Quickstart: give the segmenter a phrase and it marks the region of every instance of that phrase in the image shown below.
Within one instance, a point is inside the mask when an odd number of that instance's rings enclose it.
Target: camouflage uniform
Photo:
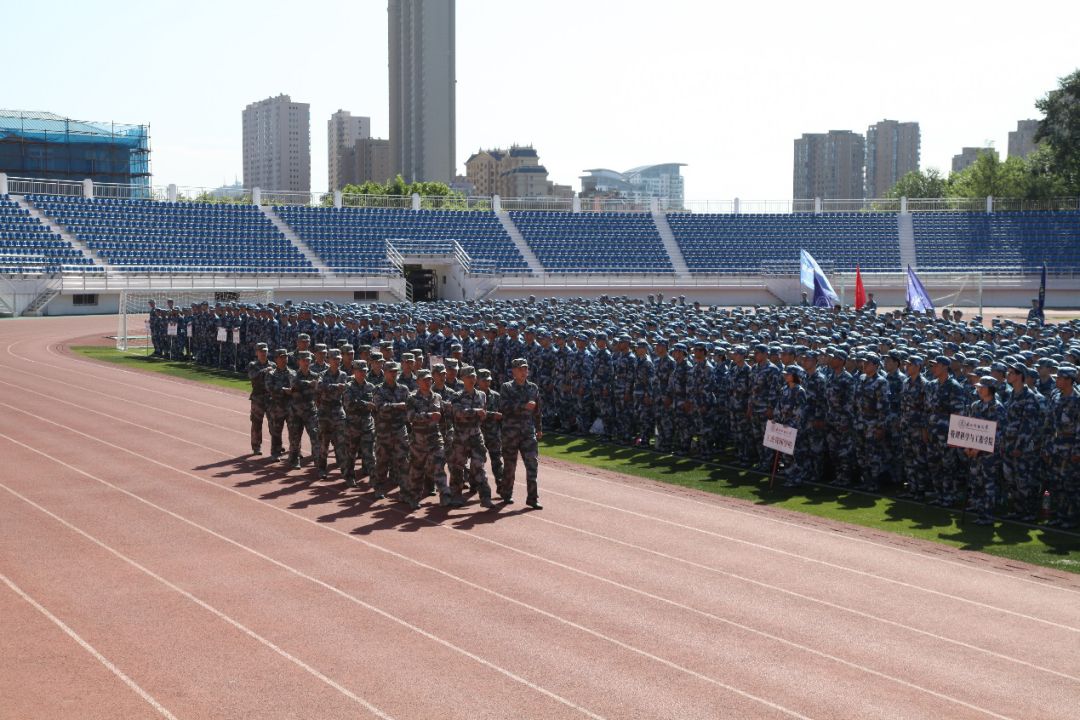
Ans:
[[[1073,527],[1078,517],[1080,494],[1080,463],[1076,459],[1080,454],[1080,396],[1075,387],[1067,394],[1059,390],[1055,391],[1048,408],[1046,433],[1047,439],[1048,474],[1047,485],[1050,492],[1056,520],[1066,527]]]
[[[852,440],[854,378],[846,369],[842,369],[839,373],[831,369],[826,376],[827,424],[826,439],[828,452],[837,484],[845,485],[851,482],[855,459],[854,444]]]
[[[388,480],[394,483],[404,492],[406,479],[409,475],[409,438],[406,408],[397,408],[389,406],[408,403],[409,393],[405,387],[395,383],[392,387],[385,383],[376,387],[373,397],[375,408],[375,461],[374,470],[371,476],[371,484],[376,493],[385,495],[389,491]]]
[[[557,365],[555,385],[558,389],[559,417],[560,430],[567,432],[573,432],[581,429],[577,428],[576,421],[577,414],[576,410],[578,397],[573,384],[574,366],[576,362],[576,352],[571,349],[568,343],[559,349],[559,361]],[[585,433],[590,428],[584,428]]]
[[[855,429],[856,433],[856,456],[860,466],[864,489],[876,491],[883,475],[887,472],[889,455],[888,441],[886,433],[889,407],[889,386],[887,380],[878,374],[875,365],[873,372],[865,373],[856,387]]]
[[[655,389],[655,374],[653,362],[646,349],[645,354],[636,357],[635,364],[633,390],[635,413],[633,432],[636,440],[642,445],[647,447],[651,441],[655,426],[654,413],[656,400]]]
[[[504,472],[504,467],[502,454],[501,421],[494,416],[499,412],[500,394],[494,390],[487,390],[485,394],[487,415],[481,425],[483,439],[489,455],[493,479],[497,488],[501,488]]]
[[[538,502],[538,487],[537,482],[538,462],[537,431],[542,431],[538,388],[534,383],[527,381],[523,384],[510,381],[501,385],[499,393],[499,410],[503,414],[502,433],[504,469],[502,484],[496,490],[504,500],[511,499],[514,489],[517,460],[519,453],[525,467],[527,487],[527,502]],[[531,411],[526,408],[527,402],[537,402],[537,407]]]
[[[970,496],[980,524],[987,524],[992,521],[992,515],[997,499],[997,489],[1000,481],[1002,444],[1001,435],[1004,418],[1004,408],[994,396],[989,403],[980,399],[970,404],[966,414],[970,417],[997,422],[997,435],[994,452],[980,452],[974,457],[970,459],[968,485]]]
[[[365,380],[362,385],[354,379],[347,387],[342,399],[346,415],[345,434],[345,458],[338,463],[349,485],[354,485],[356,477],[355,464],[358,456],[361,457],[363,473],[374,477],[375,459],[374,454],[375,426],[372,414],[375,390],[375,386]]]
[[[618,350],[612,357],[612,417],[614,426],[607,429],[612,439],[621,444],[631,444],[633,437],[633,421],[635,414],[633,403],[634,398],[633,394],[636,357],[628,351]]]
[[[654,365],[654,380],[652,394],[654,402],[657,437],[656,450],[663,452],[670,452],[672,448],[674,432],[674,417],[673,406],[669,390],[670,381],[675,367],[675,360],[669,355],[657,356]]]
[[[707,359],[694,362],[690,381],[689,396],[694,409],[692,414],[693,424],[693,432],[697,437],[694,453],[699,456],[709,456],[716,450],[710,445],[715,433],[715,423],[713,403],[713,381],[716,367]]]
[[[491,490],[484,467],[487,451],[481,426],[483,420],[477,415],[477,410],[486,410],[487,402],[486,394],[474,388],[471,392],[463,391],[456,396],[450,407],[455,427],[455,432],[449,456],[451,502],[458,504],[463,502],[462,495],[466,472],[471,488],[478,490],[482,503],[489,503],[491,498]]]
[[[313,459],[317,467],[322,464],[318,431],[318,412],[316,402],[316,392],[319,379],[318,375],[300,370],[293,377],[292,390],[290,396],[289,412],[287,418],[289,441],[289,462],[295,466],[299,465],[302,434],[306,430],[311,447]]]
[[[752,451],[756,453],[759,460],[763,465],[767,463],[767,457],[764,451],[763,444],[766,423],[769,415],[775,405],[777,395],[780,389],[781,375],[779,368],[770,362],[766,361],[754,365],[751,369],[751,380],[749,404],[751,416]]]
[[[407,483],[402,493],[402,499],[416,507],[430,482],[438,489],[444,505],[449,503],[451,498],[445,470],[446,461],[443,437],[441,430],[442,417],[449,414],[449,405],[432,389],[427,395],[420,391],[409,396],[407,403],[407,418],[412,430],[409,448],[409,474]],[[434,413],[440,413],[440,420],[431,419]]]
[[[927,473],[926,446],[922,434],[927,427],[928,417],[928,382],[922,373],[906,378],[900,393],[900,406],[899,433],[901,437],[901,454],[902,462],[898,463],[902,468],[907,488],[906,494],[921,500],[926,490]]]
[[[579,433],[588,434],[593,420],[593,398],[590,389],[593,364],[593,354],[587,349],[580,349],[572,356],[573,360],[570,366],[570,382],[575,398],[574,423]]]
[[[247,375],[251,385],[251,392],[249,396],[250,406],[250,439],[252,452],[258,455],[261,451],[264,419],[268,412],[270,401],[270,395],[265,381],[275,367],[268,361],[262,362],[253,359],[246,367]]]
[[[280,369],[276,367],[265,377],[265,383],[270,399],[267,411],[267,421],[271,444],[270,455],[275,458],[279,457],[283,451],[283,442],[282,435],[289,411],[289,395],[284,391],[292,386],[295,373],[287,367]]]
[[[1000,436],[1001,440],[1003,488],[1011,510],[1014,515],[1034,517],[1036,507],[1038,484],[1037,470],[1040,434],[1043,428],[1044,412],[1037,393],[1025,385],[1020,392],[1012,391],[1006,404]]]
[[[613,356],[608,347],[597,349],[593,363],[593,370],[591,378],[591,392],[596,413],[602,421],[604,426],[603,438],[615,438],[615,404],[613,396]]]
[[[784,485],[788,487],[799,486],[811,479],[812,459],[807,434],[809,411],[809,401],[805,388],[797,384],[792,386],[785,386],[778,395],[774,409],[773,422],[794,428],[798,431],[793,456],[793,462],[786,474]]]
[[[691,448],[692,437],[694,430],[691,404],[692,400],[690,393],[692,367],[689,361],[684,358],[683,360],[675,359],[675,364],[669,382],[668,393],[672,401],[673,421],[673,429],[672,448],[673,452],[681,454],[688,454]]]
[[[320,444],[318,468],[321,474],[325,474],[328,466],[328,456],[331,443],[333,444],[338,469],[343,472],[347,455],[345,429],[346,414],[341,399],[351,380],[347,374],[340,370],[335,375],[329,368],[320,378],[317,387],[318,423],[318,433]]]
[[[954,378],[949,377],[943,382],[936,380],[928,383],[927,402],[929,412],[927,425],[929,440],[927,444],[927,467],[936,496],[936,502],[949,505],[953,504],[957,490],[957,475],[960,464],[957,449],[948,447],[948,429],[951,415],[963,413],[968,404],[968,393]]]
[[[730,392],[726,399],[729,418],[729,426],[734,439],[735,450],[738,460],[744,463],[751,463],[757,459],[758,451],[753,445],[753,437],[750,420],[748,416],[751,384],[751,367],[745,364],[732,364],[729,376]]]

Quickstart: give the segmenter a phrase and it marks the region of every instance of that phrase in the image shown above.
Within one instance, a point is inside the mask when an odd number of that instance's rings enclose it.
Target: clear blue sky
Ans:
[[[624,169],[647,163],[684,161],[688,199],[774,199],[791,197],[792,141],[804,132],[850,129],[864,133],[868,125],[884,118],[922,123],[922,166],[947,170],[961,147],[993,142],[1004,155],[1007,133],[1020,118],[1038,117],[1033,102],[1080,65],[1080,2],[1039,2],[774,3],[616,2],[457,0],[457,158],[459,171],[476,148],[532,143],[555,181],[575,186],[585,167]],[[222,1],[85,3],[58,0],[46,6],[10,2],[3,8],[6,67],[0,105],[8,109],[46,110],[81,119],[151,124],[154,183],[214,187],[241,175],[241,111],[247,103],[283,92],[312,106],[312,189],[326,188],[326,120],[338,107],[372,118],[373,135],[386,137],[388,119],[385,0],[308,3]]]

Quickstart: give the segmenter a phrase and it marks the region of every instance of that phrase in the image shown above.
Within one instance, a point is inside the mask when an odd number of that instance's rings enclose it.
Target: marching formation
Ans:
[[[708,308],[659,295],[641,299],[605,297],[399,304],[210,306],[150,308],[155,355],[247,371],[252,383],[252,450],[261,450],[264,416],[269,424],[272,456],[283,453],[282,428],[288,426],[289,462],[298,468],[301,433],[308,432],[318,469],[325,478],[332,445],[339,470],[351,486],[365,473],[380,498],[395,484],[410,507],[437,491],[444,505],[463,505],[466,485],[491,506],[491,494],[484,466],[488,457],[499,497],[511,501],[518,454],[526,467],[529,504],[538,508],[536,442],[543,428],[703,459],[726,459],[768,472],[775,454],[762,445],[768,421],[798,430],[793,454],[780,456],[785,486],[821,481],[875,492],[892,485],[904,496],[944,506],[967,505],[985,525],[996,516],[1034,521],[1041,512],[1055,525],[1071,529],[1080,519],[1080,397],[1075,386],[1080,358],[1080,322],[1046,325],[1034,309],[1026,322],[965,320],[961,313],[860,312],[810,307]],[[959,447],[949,435],[953,415],[994,422],[986,450]]]

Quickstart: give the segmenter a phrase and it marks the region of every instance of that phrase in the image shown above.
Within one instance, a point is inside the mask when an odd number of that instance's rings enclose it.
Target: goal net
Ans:
[[[266,304],[273,301],[273,290],[262,289],[252,290],[235,289],[227,290],[190,290],[134,291],[125,290],[121,292],[119,304],[119,324],[116,340],[116,349],[123,351],[133,350],[147,352],[152,346],[149,325],[149,301],[153,300],[159,308],[167,308],[167,300],[172,299],[176,308],[189,307],[197,303],[207,302],[212,306],[216,303]]]

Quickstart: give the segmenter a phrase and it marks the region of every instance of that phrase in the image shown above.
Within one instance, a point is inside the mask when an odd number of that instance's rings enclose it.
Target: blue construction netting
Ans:
[[[0,171],[14,177],[39,179],[80,181],[88,178],[97,183],[119,184],[150,187],[150,150],[148,126],[113,123],[77,121],[51,113],[0,110]]]

